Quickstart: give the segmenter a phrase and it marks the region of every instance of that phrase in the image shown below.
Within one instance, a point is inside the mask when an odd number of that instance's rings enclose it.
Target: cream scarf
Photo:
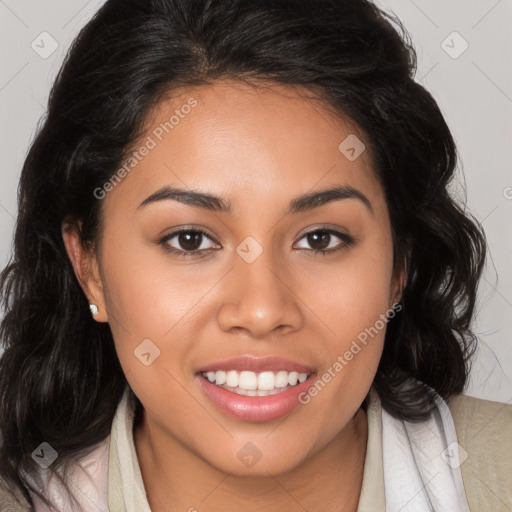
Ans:
[[[459,451],[454,423],[448,406],[441,397],[436,396],[437,406],[429,420],[417,424],[395,419],[382,408],[382,430],[383,464],[386,512],[470,512],[463,484],[460,466]]]

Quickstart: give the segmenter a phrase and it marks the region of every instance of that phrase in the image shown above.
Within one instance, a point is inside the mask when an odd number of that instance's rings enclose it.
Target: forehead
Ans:
[[[286,193],[286,198],[318,188],[341,184],[363,189],[370,195],[380,194],[380,188],[372,168],[369,152],[363,149],[364,137],[354,123],[332,112],[320,101],[304,90],[270,83],[253,86],[239,82],[220,81],[213,84],[191,87],[175,91],[157,104],[147,116],[142,136],[133,148],[139,155],[133,167],[112,196],[121,195],[135,204],[162,186],[170,185],[202,191],[234,199],[236,208],[236,196],[247,201],[266,198],[276,201]],[[352,148],[357,151],[355,160]]]

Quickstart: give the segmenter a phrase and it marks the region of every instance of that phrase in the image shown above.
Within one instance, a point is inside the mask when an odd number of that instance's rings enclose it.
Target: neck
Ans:
[[[152,512],[194,511],[215,512],[237,509],[242,509],[248,512],[295,510],[313,510],[329,512],[356,512],[362,483],[368,431],[366,413],[361,409],[347,425],[330,442],[290,471],[276,475],[247,477],[227,474],[213,467],[204,460],[188,450],[180,443],[148,423],[145,411],[134,429],[134,439],[141,472]]]

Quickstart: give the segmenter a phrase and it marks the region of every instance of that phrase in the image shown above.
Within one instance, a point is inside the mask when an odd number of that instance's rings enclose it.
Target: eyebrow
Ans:
[[[177,188],[165,186],[149,196],[140,204],[138,208],[161,201],[171,200],[210,211],[224,213],[231,213],[231,202],[226,200],[219,196]],[[352,199],[356,199],[362,202],[373,215],[374,211],[371,203],[367,197],[360,191],[350,186],[338,186],[336,187],[322,190],[299,196],[291,200],[288,207],[288,213],[297,213],[307,211],[319,207],[337,200]]]

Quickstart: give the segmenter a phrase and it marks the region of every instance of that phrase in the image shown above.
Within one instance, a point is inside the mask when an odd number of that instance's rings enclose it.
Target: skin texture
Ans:
[[[310,366],[321,376],[366,328],[372,326],[397,301],[390,222],[384,192],[372,168],[368,150],[350,162],[337,146],[356,129],[295,89],[274,85],[256,87],[222,80],[211,85],[189,88],[158,104],[148,117],[144,139],[192,97],[198,104],[174,126],[126,177],[102,198],[104,217],[100,251],[85,251],[75,230],[63,231],[66,247],[89,300],[100,307],[95,321],[109,322],[122,366],[130,385],[144,406],[142,420],[135,430],[135,444],[150,505],[155,512],[196,509],[201,511],[242,510],[251,511],[356,510],[361,486],[367,438],[367,422],[364,410],[357,411],[372,383],[382,351],[384,328],[306,405],[300,405],[284,418],[256,424],[227,417],[210,402],[194,378],[200,366],[241,355],[276,355]],[[146,198],[165,185],[218,195],[231,203],[233,213],[213,212],[168,199],[138,207]],[[298,196],[339,185],[356,188],[369,199],[373,212],[358,198],[340,199],[305,212],[286,214],[289,201]],[[182,226],[206,231],[214,240],[200,238],[197,247],[218,249],[182,258],[165,250],[159,240]],[[329,254],[313,254],[320,244],[305,238],[304,233],[327,227],[354,237],[351,246],[333,234],[327,247],[345,246],[342,250]],[[133,355],[137,345],[148,338],[160,349],[160,356],[146,367]],[[235,250],[250,235],[264,251],[250,264]],[[258,449],[262,458],[248,469],[236,455],[250,440]],[[166,244],[183,250],[176,236]]]

